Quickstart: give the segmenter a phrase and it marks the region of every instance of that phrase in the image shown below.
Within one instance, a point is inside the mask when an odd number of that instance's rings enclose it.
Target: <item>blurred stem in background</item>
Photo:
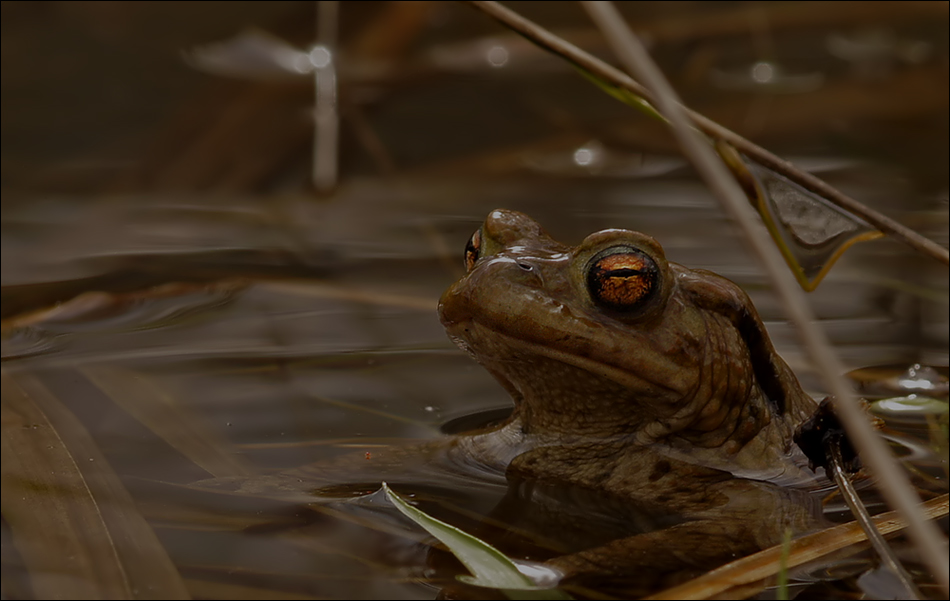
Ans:
[[[310,59],[314,66],[315,100],[314,122],[315,121],[312,182],[317,191],[325,192],[333,189],[337,183],[338,173],[339,126],[337,82],[337,42],[339,2],[335,0],[322,0],[317,3],[317,35],[316,44],[310,49]]]

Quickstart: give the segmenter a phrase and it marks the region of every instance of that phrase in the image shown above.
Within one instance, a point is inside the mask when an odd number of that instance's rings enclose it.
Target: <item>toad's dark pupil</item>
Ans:
[[[588,270],[587,281],[589,291],[593,300],[600,305],[613,310],[627,312],[640,308],[651,298],[657,286],[658,276],[658,269],[653,259],[639,250],[624,247],[605,250],[593,259]]]
[[[480,229],[475,231],[467,243],[464,252],[464,259],[466,270],[471,271],[479,257],[481,242],[481,236]]]

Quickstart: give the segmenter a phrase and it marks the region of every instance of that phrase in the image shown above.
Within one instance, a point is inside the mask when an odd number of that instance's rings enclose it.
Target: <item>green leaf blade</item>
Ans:
[[[556,600],[571,599],[571,597],[556,589],[541,588],[519,570],[517,564],[501,552],[487,543],[429,515],[405,501],[390,489],[384,482],[382,488],[388,500],[403,514],[447,546],[474,576],[458,578],[464,582],[472,585],[505,590],[507,597],[515,599],[549,599]]]
[[[579,73],[606,93],[621,102],[638,110],[644,114],[656,120],[668,123],[667,119],[660,114],[647,100],[625,88],[613,84],[578,65],[572,63]]]

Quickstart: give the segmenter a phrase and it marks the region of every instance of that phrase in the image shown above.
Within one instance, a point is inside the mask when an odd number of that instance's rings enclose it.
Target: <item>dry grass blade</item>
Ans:
[[[745,194],[710,145],[689,124],[685,110],[672,88],[640,42],[629,29],[612,4],[605,2],[584,2],[583,4],[627,67],[645,81],[655,92],[656,105],[668,119],[683,150],[727,212],[741,227],[749,244],[763,265],[788,317],[796,327],[802,342],[822,380],[834,397],[835,411],[865,463],[876,474],[879,489],[889,505],[897,509],[908,523],[909,534],[945,592],[950,592],[950,570],[945,539],[937,528],[925,521],[918,508],[919,500],[907,476],[870,424],[847,382],[841,375],[846,370],[823,332],[815,323],[815,317],[801,289],[785,266],[784,261],[749,205]]]
[[[189,595],[176,570],[155,534],[138,511],[132,499],[81,423],[33,376],[21,374],[15,376],[3,371],[2,376],[2,512],[13,533],[13,540],[28,569],[36,597],[47,599],[110,598],[188,599]]]
[[[91,316],[112,314],[126,311],[130,307],[153,300],[179,297],[192,294],[229,295],[236,293],[249,285],[246,280],[237,278],[220,280],[213,282],[170,282],[123,292],[109,292],[102,290],[87,290],[67,299],[55,300],[49,305],[12,314],[0,321],[0,329],[5,332],[13,329],[38,325],[51,321],[87,319]]]
[[[755,594],[770,584],[779,572],[782,546],[778,545],[758,553],[727,564],[693,580],[657,593],[647,599],[687,599],[738,598],[741,590],[746,597]],[[850,522],[793,540],[787,562],[788,568],[793,568],[822,558],[830,554],[867,540],[865,533],[857,522]],[[893,533],[907,527],[896,512],[892,511],[873,518],[874,524],[883,535]],[[946,494],[922,504],[922,511],[927,518],[936,519],[947,515],[950,497]]]
[[[818,178],[796,168],[791,164],[748,140],[695,112],[684,109],[692,124],[711,137],[724,140],[746,155],[795,182],[808,190],[857,215],[886,234],[894,236],[913,248],[946,264],[950,264],[950,251],[888,217],[847,196]],[[540,46],[562,57],[581,68],[613,84],[624,88],[646,99],[657,107],[657,96],[648,89],[617,69],[578,48],[543,28],[495,2],[477,1],[469,3]]]
[[[215,477],[247,476],[253,472],[238,453],[234,451],[220,436],[203,426],[203,421],[150,378],[142,374],[114,366],[93,365],[84,367],[80,370],[120,407],[196,464]]]

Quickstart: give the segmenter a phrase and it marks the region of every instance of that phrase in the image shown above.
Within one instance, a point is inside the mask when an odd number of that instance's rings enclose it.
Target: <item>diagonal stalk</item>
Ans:
[[[839,442],[835,437],[829,437],[825,449],[829,459],[827,468],[837,486],[856,521],[860,524],[868,539],[886,567],[896,576],[908,593],[908,599],[922,599],[923,597],[910,576],[899,562],[894,553],[874,524],[872,519],[854,487],[845,469]]]
[[[797,330],[816,370],[833,395],[836,413],[843,423],[850,439],[877,478],[877,485],[888,504],[895,508],[908,523],[908,532],[945,592],[950,592],[950,563],[943,537],[934,524],[925,520],[919,508],[919,501],[907,476],[868,422],[851,389],[842,376],[845,367],[833,351],[825,334],[815,323],[815,317],[803,292],[785,266],[784,261],[750,206],[744,193],[710,145],[690,124],[687,113],[674,91],[650,56],[611,3],[601,1],[581,3],[602,31],[623,64],[656,93],[652,97],[658,109],[670,122],[684,152],[731,217],[740,225],[750,245],[763,264],[785,310]]]

